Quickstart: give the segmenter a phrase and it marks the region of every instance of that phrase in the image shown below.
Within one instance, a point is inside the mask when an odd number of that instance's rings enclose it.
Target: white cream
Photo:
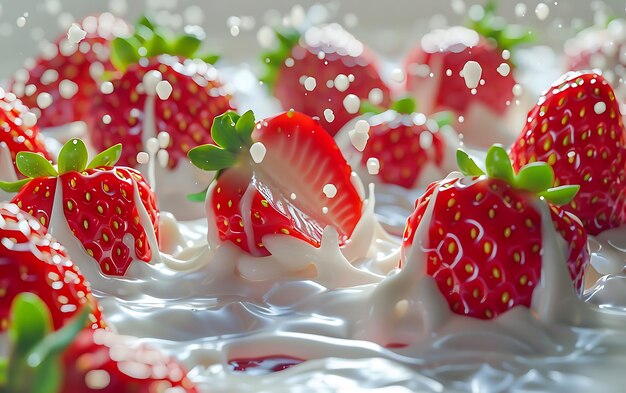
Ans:
[[[0,181],[9,182],[14,182],[18,180],[17,174],[14,166],[10,150],[5,142],[0,142]],[[13,197],[15,193],[10,193],[0,189],[0,201],[10,201]]]

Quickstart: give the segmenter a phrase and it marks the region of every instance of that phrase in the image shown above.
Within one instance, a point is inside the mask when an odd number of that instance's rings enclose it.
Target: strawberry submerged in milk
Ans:
[[[29,152],[22,152],[17,155],[17,167],[26,179],[12,183],[0,182],[0,188],[10,192],[17,192],[11,202],[35,217],[42,225],[48,227],[54,219],[65,221],[67,225],[49,228],[53,235],[62,235],[54,232],[69,230],[74,237],[80,241],[84,255],[71,255],[75,259],[87,257],[94,260],[105,274],[123,276],[133,261],[150,262],[153,254],[158,252],[156,246],[158,239],[158,210],[155,195],[139,172],[131,168],[115,165],[121,153],[121,145],[116,145],[97,155],[89,163],[85,145],[80,139],[72,139],[64,145],[59,155],[57,168],[41,155]],[[144,210],[149,222],[142,222],[140,210]]]

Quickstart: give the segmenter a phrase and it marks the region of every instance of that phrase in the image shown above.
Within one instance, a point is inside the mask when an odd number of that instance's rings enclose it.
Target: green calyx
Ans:
[[[236,166],[242,153],[248,151],[252,143],[251,135],[255,126],[255,120],[253,111],[247,111],[241,116],[233,111],[228,111],[223,114],[215,118],[211,130],[211,135],[215,144],[208,144],[195,147],[188,152],[188,156],[193,165],[203,170],[210,171],[217,171],[216,178],[219,176],[222,170]],[[191,201],[201,202],[205,200],[206,190],[198,193],[188,195],[187,198]]]
[[[276,39],[276,45],[273,49],[263,52],[260,57],[264,65],[264,70],[260,80],[272,90],[277,78],[279,70],[284,64],[286,59],[291,56],[291,52],[294,46],[297,45],[301,37],[301,33],[294,29],[286,29],[282,32],[274,28],[274,32]]]
[[[488,150],[485,162],[486,174],[489,178],[495,178],[503,180],[512,185],[513,187],[531,192],[555,205],[563,205],[569,203],[574,197],[580,188],[580,185],[567,185],[556,187],[552,187],[554,180],[554,172],[552,167],[548,164],[544,162],[533,162],[522,167],[517,174],[514,171],[509,157],[505,149],[500,144],[494,144]],[[480,176],[485,175],[485,173],[464,150],[458,149],[456,155],[458,167],[465,176]]]
[[[0,361],[0,393],[13,392],[54,393],[58,392],[62,383],[62,365],[61,356],[77,335],[86,325],[90,309],[86,307],[61,329],[51,333],[52,329],[51,315],[46,305],[37,295],[30,293],[21,293],[14,299],[11,308],[9,332],[9,338],[11,345],[11,351],[8,361]]]
[[[500,50],[510,50],[519,45],[534,42],[536,37],[532,30],[528,27],[514,24],[508,24],[504,18],[495,14],[497,2],[497,0],[488,0],[483,9],[485,14],[480,18],[476,14],[476,19],[472,19],[472,15],[470,15],[469,26],[482,36],[493,40]]]
[[[137,23],[135,27],[135,33],[129,37],[117,37],[112,41],[111,61],[118,70],[125,70],[129,65],[137,63],[142,58],[149,58],[163,54],[166,54],[188,58],[198,58],[208,63],[213,64],[218,60],[219,56],[212,54],[198,54],[199,50],[206,37],[204,30],[199,26],[185,26],[183,33],[177,36],[160,27],[144,15]]]
[[[406,96],[393,102],[392,103],[389,108],[374,104],[366,100],[361,100],[360,111],[361,114],[379,114],[388,110],[392,110],[400,114],[406,115],[410,115],[417,112],[418,108],[416,100],[410,96]],[[435,121],[440,128],[446,125],[451,125],[454,121],[452,112],[448,111],[444,111],[432,114],[429,118]]]
[[[121,156],[122,146],[118,144],[111,147],[97,155],[89,163],[87,149],[83,141],[77,138],[72,138],[62,148],[59,154],[58,161],[58,169],[53,166],[52,163],[39,154],[31,152],[19,152],[16,157],[16,166],[20,173],[27,178],[16,182],[0,182],[0,189],[9,192],[18,192],[25,185],[33,179],[43,177],[56,177],[62,174],[73,171],[81,172],[87,169],[92,169],[97,167],[110,166],[115,165]]]

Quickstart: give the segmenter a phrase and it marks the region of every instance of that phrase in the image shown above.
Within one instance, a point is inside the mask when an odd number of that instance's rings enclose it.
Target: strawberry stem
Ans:
[[[497,0],[489,0],[483,7],[484,13],[481,18],[473,19],[470,16],[469,26],[482,36],[493,40],[500,50],[510,50],[517,46],[535,41],[535,35],[529,27],[512,24],[507,23],[505,19],[496,15]]]
[[[417,105],[415,99],[411,97],[404,97],[399,99],[392,103],[390,109],[394,110],[401,114],[411,114],[416,111]]]

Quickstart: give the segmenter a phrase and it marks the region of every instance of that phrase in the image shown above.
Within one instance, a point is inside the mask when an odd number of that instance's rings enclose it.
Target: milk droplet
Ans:
[[[405,79],[405,75],[402,69],[398,68],[396,68],[392,70],[390,76],[392,81],[399,83],[403,82]]]
[[[344,98],[343,103],[343,105],[347,112],[351,114],[355,114],[358,113],[360,106],[360,101],[359,97],[353,94],[349,94]]]
[[[49,70],[44,71],[40,79],[42,83],[42,84],[47,85],[53,83],[58,79],[59,75],[57,71],[52,69],[47,69]]]
[[[463,15],[465,13],[466,9],[466,8],[465,4],[463,0],[452,0],[451,5],[453,12],[459,15]]]
[[[370,125],[368,121],[361,119],[362,120],[358,120],[355,124],[355,131],[358,133],[365,133],[365,134],[369,133],[370,127]]]
[[[348,133],[351,143],[354,147],[356,149],[361,152],[364,150],[369,138],[369,134],[367,133],[358,132],[355,130],[350,130]]]
[[[462,116],[458,116],[458,121],[459,123],[463,123],[465,119],[464,120],[464,116],[460,115]]]
[[[597,114],[601,114],[605,112],[606,110],[606,104],[603,102],[601,101],[594,104],[594,112]]]
[[[159,71],[155,70],[151,70],[144,75],[142,82],[146,93],[150,95],[156,94],[156,90],[158,83],[162,81],[162,75]]]
[[[250,148],[250,154],[252,158],[255,163],[260,164],[263,160],[265,156],[266,152],[266,148],[263,143],[259,142],[255,142]]]
[[[312,91],[315,89],[316,85],[316,79],[313,77],[307,77],[304,81],[304,86],[307,91]]]
[[[447,69],[446,71],[446,75],[448,76],[452,76],[452,71],[451,69]]]
[[[157,138],[159,145],[160,149],[165,149],[169,146],[171,137],[169,133],[165,131],[162,131],[157,134]]]
[[[165,100],[169,98],[172,92],[173,88],[169,81],[164,80],[159,82],[158,82],[156,86],[156,92],[158,96],[161,100]]]
[[[523,3],[519,3],[515,5],[514,11],[516,16],[521,17],[525,16],[527,9],[526,5]]]
[[[67,36],[68,41],[72,44],[75,45],[77,44],[86,37],[87,33],[87,32],[82,29],[78,24],[74,23],[73,22],[68,31]]]
[[[325,184],[323,188],[323,192],[326,196],[327,198],[331,198],[335,197],[337,193],[337,189],[335,185],[331,184]]]
[[[326,108],[323,113],[325,118],[327,122],[331,123],[334,121],[335,117],[333,112],[332,109]]]
[[[291,193],[290,198],[293,200],[297,199],[296,198],[296,194],[295,193]]]
[[[26,18],[22,16],[21,16],[17,18],[16,23],[19,28],[24,27],[26,23]]]
[[[102,83],[100,87],[100,91],[104,94],[110,94],[114,91],[114,87],[112,83],[110,81],[106,81]]]
[[[543,3],[538,3],[535,9],[535,13],[538,19],[540,20],[544,20],[548,17],[550,10],[547,4]]]
[[[294,59],[290,57],[287,57],[284,62],[287,67],[292,67],[295,63]]]
[[[69,99],[73,97],[78,91],[78,86],[75,82],[68,80],[62,80],[59,85],[59,92],[62,98]]]
[[[148,154],[153,155],[159,150],[159,144],[157,138],[151,137],[146,142],[146,146],[145,146],[148,153]]]
[[[510,68],[509,64],[505,63],[502,63],[498,66],[497,71],[501,76],[506,77],[510,72]]]
[[[328,207],[324,206],[323,208],[322,206],[322,212],[323,214],[327,214],[329,210]]]
[[[516,96],[520,96],[522,94],[523,90],[521,85],[517,84],[515,84],[512,89],[513,94]]]
[[[511,54],[509,50],[503,50],[502,53],[502,58],[505,60],[509,60],[511,55]]]
[[[25,126],[29,128],[34,126],[37,122],[37,117],[34,113],[30,112],[25,112],[22,116],[23,121]]]
[[[262,48],[270,49],[273,46],[276,39],[274,31],[271,27],[267,26],[262,26],[257,33],[257,40]]]
[[[369,102],[375,105],[378,105],[382,103],[383,99],[383,93],[381,89],[379,88],[374,88],[369,92],[368,97]]]
[[[50,106],[51,105],[53,100],[51,95],[49,93],[43,92],[42,91],[37,97],[36,101],[39,108],[44,109]]]
[[[428,149],[432,146],[433,140],[433,134],[425,129],[419,136],[419,144],[422,149]]]
[[[349,80],[347,76],[343,74],[340,74],[336,76],[334,80],[334,84],[335,88],[341,92],[342,92],[346,91],[349,86]]]
[[[378,159],[374,157],[369,157],[366,163],[367,170],[370,175],[377,175],[379,172],[380,168],[380,164]]]
[[[159,163],[159,165],[163,168],[167,167],[167,166],[169,162],[169,152],[166,150],[162,149],[157,152],[157,159]]]
[[[102,117],[102,122],[107,125],[111,123],[111,119],[112,120],[110,115],[107,114]]]
[[[461,76],[464,78],[466,86],[470,89],[475,89],[478,85],[481,78],[482,73],[482,69],[479,63],[475,61],[467,61],[464,66],[461,72]]]
[[[147,164],[149,161],[149,154],[146,152],[142,152],[144,151],[137,153],[136,159],[139,164]]]

